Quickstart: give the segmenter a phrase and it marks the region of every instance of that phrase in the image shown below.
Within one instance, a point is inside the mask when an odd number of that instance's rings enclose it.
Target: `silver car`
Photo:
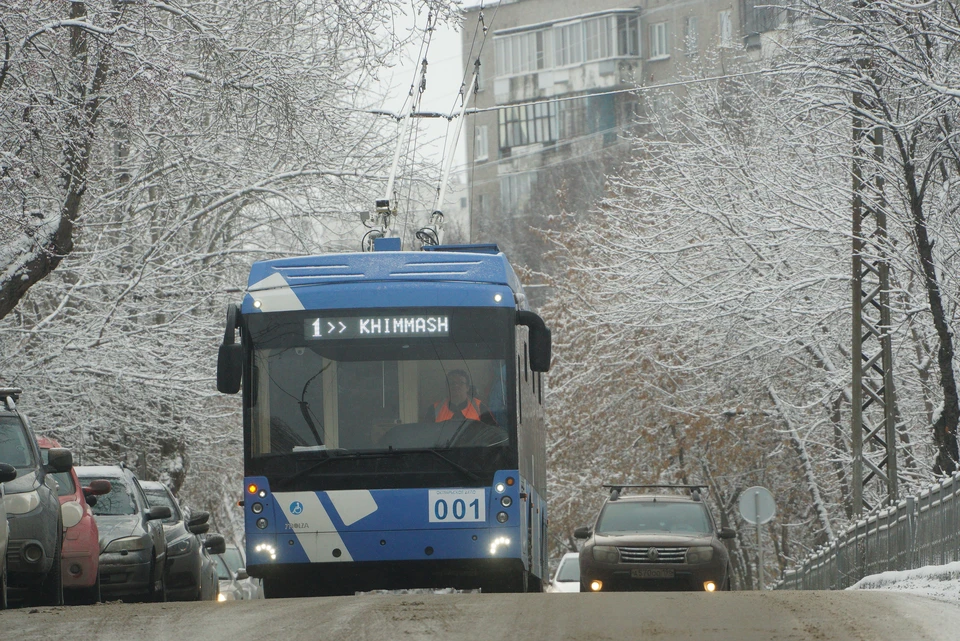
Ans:
[[[229,544],[223,553],[216,556],[217,562],[217,569],[220,586],[219,601],[262,599],[263,595],[260,579],[254,579],[247,574],[242,553],[236,545]]]

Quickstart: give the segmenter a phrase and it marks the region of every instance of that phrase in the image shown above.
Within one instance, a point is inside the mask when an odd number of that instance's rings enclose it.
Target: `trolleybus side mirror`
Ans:
[[[517,324],[527,326],[530,330],[529,334],[530,366],[534,372],[548,372],[550,365],[552,340],[550,331],[538,315],[529,311],[519,311],[517,315]]]
[[[227,304],[227,315],[226,328],[223,342],[219,348],[217,367],[217,389],[222,393],[235,394],[240,390],[242,375],[243,354],[241,344],[236,342],[236,329],[239,319],[239,310],[235,304]]]

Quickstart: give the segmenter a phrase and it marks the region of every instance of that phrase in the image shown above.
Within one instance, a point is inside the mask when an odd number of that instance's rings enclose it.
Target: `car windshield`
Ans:
[[[15,416],[0,416],[0,462],[6,463],[19,469],[36,467],[34,451],[29,444],[29,437],[20,419]]]
[[[94,514],[99,516],[128,515],[137,513],[136,503],[129,487],[124,478],[99,476],[89,477],[80,476],[81,484],[86,485],[95,480],[103,478],[111,482],[111,489],[109,493],[97,497],[96,505],[92,508]]]
[[[232,574],[226,564],[226,563],[221,555],[217,555],[216,558],[218,580],[232,580]]]
[[[176,503],[166,490],[162,488],[142,488],[145,494],[150,507],[166,506],[170,508],[171,516],[161,521],[166,524],[171,524],[179,522],[182,518],[178,507]]]
[[[239,549],[232,547],[227,547],[222,556],[231,570],[235,572],[239,568],[243,567],[243,559]]]
[[[712,529],[706,509],[702,503],[638,501],[612,501],[607,503],[603,510],[596,529],[597,534],[615,534],[661,532],[693,534],[711,533]]]
[[[579,559],[574,557],[569,557],[562,560],[558,569],[556,577],[557,581],[579,582],[580,578]]]
[[[428,314],[390,312],[366,317],[341,315],[329,316],[278,313],[253,315],[249,320],[253,350],[252,383],[253,387],[251,453],[253,457],[311,451],[393,451],[403,449],[467,447],[505,447],[509,440],[508,404],[512,399],[507,386],[506,360],[511,326],[502,310],[477,310],[469,314],[441,310]]]

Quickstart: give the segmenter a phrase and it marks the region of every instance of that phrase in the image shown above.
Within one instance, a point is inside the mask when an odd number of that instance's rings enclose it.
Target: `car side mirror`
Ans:
[[[236,575],[236,580],[240,581],[249,578],[249,576],[245,568],[238,568]]]
[[[730,528],[721,528],[718,534],[718,538],[722,540],[725,539],[734,539],[736,536],[736,531]]]
[[[188,528],[195,525],[202,525],[208,523],[210,515],[209,512],[203,511],[198,511],[191,514],[187,520],[187,524]]]
[[[169,506],[156,506],[149,509],[146,514],[147,521],[153,520],[166,519],[172,517],[172,512]]]
[[[16,468],[9,464],[5,463],[0,463],[0,483],[4,482],[8,482],[13,480],[17,477],[17,472]]]
[[[70,450],[62,448],[52,448],[48,450],[48,461],[46,468],[51,471],[56,473],[67,472],[73,467],[72,454]]]
[[[211,554],[223,554],[225,551],[225,540],[223,536],[214,532],[213,534],[208,534],[204,540],[203,545],[206,550]]]
[[[209,531],[210,527],[208,523],[187,523],[187,530],[193,534],[198,535],[205,534]]]
[[[551,333],[540,316],[533,312],[527,311],[517,311],[517,324],[527,326],[529,330],[529,343],[530,369],[535,372],[547,372],[550,366],[552,346]]]
[[[98,497],[96,495],[92,495],[90,496],[85,496],[85,500],[88,506],[93,507],[95,507],[98,501]]]
[[[585,526],[580,526],[582,527],[577,527],[574,531],[574,537],[578,539],[586,539],[590,537],[592,533],[589,527]]]
[[[111,491],[112,485],[110,481],[103,479],[99,479],[90,482],[89,486],[82,487],[82,490],[86,499],[89,499],[93,497],[107,494]]]

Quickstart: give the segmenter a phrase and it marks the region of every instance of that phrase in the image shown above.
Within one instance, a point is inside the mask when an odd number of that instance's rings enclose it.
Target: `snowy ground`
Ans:
[[[873,590],[889,590],[905,592],[926,596],[935,599],[960,605],[960,561],[940,566],[931,566],[905,571],[891,571],[866,577],[848,589],[852,590],[856,589]]]

